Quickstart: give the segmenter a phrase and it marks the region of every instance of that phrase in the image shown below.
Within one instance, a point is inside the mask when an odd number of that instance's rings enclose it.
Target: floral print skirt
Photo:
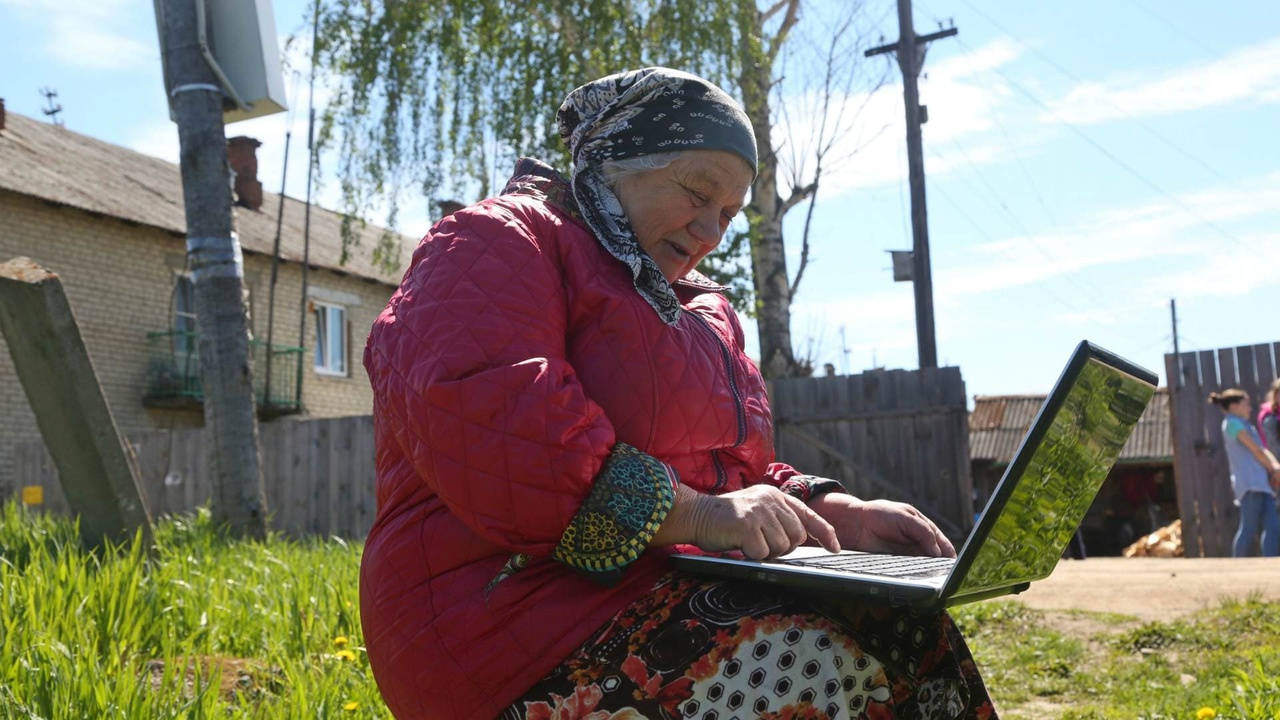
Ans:
[[[998,717],[963,638],[945,613],[924,613],[813,598],[751,583],[708,580],[672,573],[661,579],[647,595],[619,613],[593,637],[499,716],[499,720],[720,720],[764,718],[985,719]]]

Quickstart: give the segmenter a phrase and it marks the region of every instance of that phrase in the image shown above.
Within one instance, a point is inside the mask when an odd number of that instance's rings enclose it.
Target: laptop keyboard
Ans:
[[[823,557],[783,560],[777,561],[791,565],[901,578],[908,577],[930,577],[944,574],[950,571],[957,559],[944,557],[939,558],[875,554],[859,554],[843,555]]]

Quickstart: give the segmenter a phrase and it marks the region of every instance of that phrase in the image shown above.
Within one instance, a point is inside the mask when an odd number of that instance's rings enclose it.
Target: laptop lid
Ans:
[[[1045,578],[1052,572],[1109,473],[1155,391],[1158,379],[1155,374],[1086,341],[1080,343],[1040,410],[960,553],[940,596],[950,605],[969,596],[990,596],[994,592]]]

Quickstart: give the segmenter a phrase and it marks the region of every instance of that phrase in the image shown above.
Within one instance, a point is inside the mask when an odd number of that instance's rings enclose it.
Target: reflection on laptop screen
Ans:
[[[956,594],[966,595],[1048,577],[1086,512],[1156,388],[1090,356],[1075,378],[1063,377],[1067,392],[1055,409],[1051,396],[1007,471],[982,518],[995,517],[989,533],[975,532],[968,541],[983,543]],[[1053,395],[1060,396],[1061,386]]]

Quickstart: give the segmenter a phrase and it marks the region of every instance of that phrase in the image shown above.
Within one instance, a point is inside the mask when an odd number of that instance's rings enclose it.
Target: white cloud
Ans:
[[[68,67],[81,70],[124,71],[137,69],[158,59],[158,42],[150,4],[127,0],[56,0],[52,2],[37,2],[33,0],[0,0],[0,5],[9,8],[17,19],[30,27],[31,35],[48,37],[46,50],[51,58]]]
[[[1237,50],[1214,62],[1190,66],[1169,72],[1153,81],[1133,73],[1104,82],[1087,81],[1078,85],[1059,100],[1049,103],[1058,118],[1078,124],[1096,123],[1137,116],[1165,115],[1244,102],[1259,104],[1280,101],[1280,37],[1262,43]],[[1044,121],[1056,120],[1051,114]]]
[[[1280,204],[1279,172],[1241,182],[1244,189],[1233,186],[1183,194],[1174,201],[1165,199],[1097,212],[1076,223],[1031,237],[1021,236],[980,244],[944,258],[936,256],[933,274],[936,315],[948,319],[937,326],[939,344],[953,346],[974,331],[990,332],[991,328],[982,324],[983,309],[993,298],[1037,311],[1045,324],[1062,330],[1130,332],[1136,318],[1162,314],[1169,298],[1242,297],[1275,285],[1274,270],[1280,262]],[[852,372],[872,365],[871,352],[877,353],[877,362],[909,366],[914,363],[915,341],[914,310],[909,283],[869,294],[808,300],[803,294],[792,307],[794,344],[799,350],[808,336],[822,337],[819,362],[840,358],[838,328],[846,325]],[[1231,235],[1230,240],[1205,224],[1207,220]],[[806,328],[827,328],[825,333],[810,331]],[[1128,279],[1116,284],[1117,275]]]
[[[996,128],[994,118],[1006,113],[1013,91],[1001,80],[992,80],[988,70],[1017,60],[1018,52],[1014,44],[1000,39],[969,52],[932,62],[926,79],[920,81],[921,102],[931,108],[929,120],[923,129],[926,147],[935,147],[964,137],[989,135]],[[861,113],[841,136],[825,162],[821,193],[826,199],[852,189],[901,183],[906,174],[902,84],[890,83],[868,97],[865,93],[848,97],[848,108],[862,107]],[[820,120],[813,97],[789,97],[789,114],[780,114],[772,137],[789,142],[802,154],[808,148],[802,144],[817,136]],[[939,161],[930,160],[928,170],[933,177],[949,172],[959,163],[985,164],[1009,157],[1011,140],[1001,134],[998,139],[992,135],[967,150],[967,159],[952,156]],[[1028,134],[1015,141],[1022,147],[1039,143]],[[780,172],[780,181],[785,189],[790,179]],[[790,147],[781,157],[789,158]]]
[[[971,247],[964,258],[934,274],[936,293],[941,297],[962,297],[1065,278],[1078,277],[1087,269],[1141,262],[1144,271],[1158,270],[1161,259],[1194,259],[1198,265],[1209,265],[1227,249],[1256,248],[1258,241],[1238,238],[1228,230],[1232,223],[1274,217],[1280,205],[1280,172],[1248,181],[1243,189],[1232,186],[1181,195],[1176,201],[1162,199],[1126,208],[1102,211],[1075,225],[1030,237],[1016,237]],[[1082,290],[1100,294],[1097,288],[1088,284]]]

